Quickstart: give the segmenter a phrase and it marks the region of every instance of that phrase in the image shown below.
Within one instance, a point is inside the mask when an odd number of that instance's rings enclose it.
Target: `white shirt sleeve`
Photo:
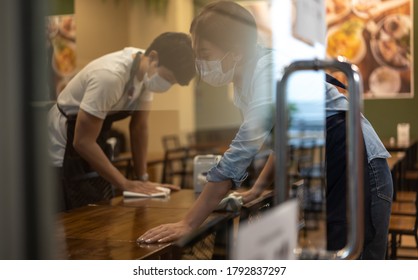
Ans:
[[[105,119],[108,112],[112,111],[113,106],[118,102],[121,97],[123,93],[124,85],[122,78],[111,72],[107,70],[102,69],[96,70],[90,73],[88,78],[85,83],[87,83],[85,93],[81,102],[80,108],[88,113],[101,119]]]

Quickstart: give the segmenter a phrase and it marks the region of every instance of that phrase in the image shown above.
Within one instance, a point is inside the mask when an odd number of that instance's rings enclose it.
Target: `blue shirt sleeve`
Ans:
[[[273,80],[273,71],[272,62],[266,60],[265,63],[258,63],[253,75],[249,88],[243,90],[243,94],[247,93],[248,103],[238,107],[240,107],[244,119],[235,137],[231,143],[229,148],[224,154],[219,163],[208,172],[207,180],[211,182],[216,182],[231,179],[236,187],[240,186],[247,176],[247,169],[258,152],[270,134],[274,125],[274,112],[275,104],[274,100],[275,84]]]

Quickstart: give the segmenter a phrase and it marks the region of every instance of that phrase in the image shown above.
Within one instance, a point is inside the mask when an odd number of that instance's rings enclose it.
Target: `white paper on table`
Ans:
[[[161,187],[156,187],[157,191],[158,190],[160,191],[155,193],[149,194],[141,193],[126,191],[123,192],[123,197],[126,198],[147,198],[162,197],[166,197],[170,194],[171,190],[169,188]]]

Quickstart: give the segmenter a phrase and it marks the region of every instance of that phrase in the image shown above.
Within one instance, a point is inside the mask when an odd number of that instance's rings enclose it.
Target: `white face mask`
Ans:
[[[150,78],[147,73],[145,73],[143,80],[144,85],[146,89],[152,92],[158,93],[162,93],[168,91],[172,85],[172,84],[163,78],[157,73],[153,74]]]
[[[213,61],[208,61],[196,59],[196,67],[199,74],[202,80],[211,85],[217,87],[227,85],[233,81],[234,72],[237,62],[235,63],[234,67],[225,73],[223,73],[222,66],[222,60],[229,54],[227,53],[222,59]]]

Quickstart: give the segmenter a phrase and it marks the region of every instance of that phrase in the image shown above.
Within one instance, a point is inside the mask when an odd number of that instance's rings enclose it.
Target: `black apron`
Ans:
[[[62,183],[65,206],[63,207],[67,210],[104,200],[114,197],[114,190],[111,184],[103,178],[95,171],[91,168],[87,161],[82,158],[75,149],[73,145],[77,115],[67,115],[57,103],[56,105],[61,113],[67,120],[67,139],[63,162],[62,175]],[[132,111],[121,111],[107,116],[104,121],[101,130],[97,139],[97,143],[109,158],[111,158],[111,151],[106,143],[113,122],[120,120],[132,115]],[[138,52],[133,62],[130,73],[130,77],[124,89],[124,94],[132,95],[134,92],[134,81],[138,64],[142,53]]]

